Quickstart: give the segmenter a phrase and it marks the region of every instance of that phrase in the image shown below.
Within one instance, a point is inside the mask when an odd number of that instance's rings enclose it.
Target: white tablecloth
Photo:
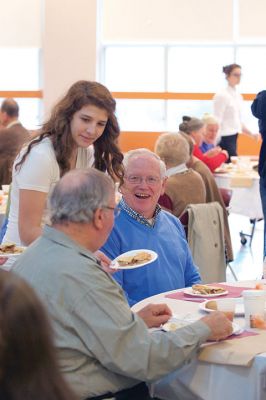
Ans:
[[[173,373],[165,377],[151,386],[151,391],[154,395],[162,399],[175,400],[179,399],[186,400],[223,400],[227,399],[244,400],[266,400],[266,352],[255,357],[251,367],[244,367],[213,364],[199,361],[194,359]],[[199,304],[187,301],[178,301],[174,299],[164,298],[165,294],[161,294],[141,301],[133,307],[133,311],[137,311],[144,306],[150,303],[167,303],[171,309],[173,313],[178,314],[190,313],[203,315],[203,312],[199,311]],[[238,282],[233,285],[239,286],[254,287],[254,282],[247,281],[245,282]],[[244,324],[244,317],[235,318],[236,322],[243,326]]]
[[[215,174],[215,179],[218,187],[223,188],[232,189],[232,197],[230,203],[230,212],[243,215],[248,217],[252,219],[258,219],[263,218],[263,214],[259,190],[259,175],[255,173],[252,177],[252,185],[249,187],[230,187],[232,176],[231,174]]]

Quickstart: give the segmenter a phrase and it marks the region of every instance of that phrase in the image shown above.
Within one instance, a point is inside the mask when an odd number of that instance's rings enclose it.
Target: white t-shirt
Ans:
[[[49,194],[57,182],[60,178],[60,173],[59,166],[57,162],[52,144],[49,138],[45,138],[38,144],[33,147],[22,165],[21,169],[15,170],[15,166],[26,150],[25,147],[15,161],[13,168],[12,179],[11,202],[7,230],[3,240],[3,242],[15,242],[18,246],[22,244],[19,236],[18,227],[19,194],[19,189],[25,189],[43,192]],[[76,168],[84,168],[91,167],[94,161],[93,146],[86,148],[78,148],[78,153],[77,157]],[[45,219],[46,210],[44,211],[44,217]]]
[[[243,98],[241,94],[237,92],[235,88],[228,86],[228,87],[214,96],[213,101],[214,110],[214,114],[218,121],[220,125],[219,136],[229,136],[237,133],[241,133],[242,129],[242,118]]]

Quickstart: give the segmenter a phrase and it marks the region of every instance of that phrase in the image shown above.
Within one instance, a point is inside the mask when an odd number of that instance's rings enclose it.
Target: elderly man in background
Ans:
[[[124,182],[120,189],[123,196],[119,206],[121,210],[120,215],[116,218],[114,227],[102,250],[108,257],[113,258],[127,251],[137,249],[147,249],[155,251],[159,257],[152,263],[137,269],[119,271],[113,275],[123,288],[128,299],[130,305],[150,296],[167,291],[190,286],[200,281],[200,276],[197,268],[193,262],[190,250],[187,243],[183,227],[178,219],[166,211],[162,210],[158,204],[158,198],[164,193],[166,178],[166,168],[164,162],[154,153],[146,149],[131,150],[125,155],[124,162],[125,173]]]
[[[8,98],[3,101],[0,110],[0,179],[0,185],[7,185],[11,183],[12,177],[12,166],[15,158],[24,143],[30,139],[30,135],[28,131],[22,125],[18,120],[19,114],[19,107],[16,101],[12,98]]]
[[[113,397],[121,400],[150,399],[145,382],[159,378],[179,367],[186,360],[194,355],[201,344],[208,338],[219,340],[228,336],[232,331],[231,322],[221,313],[217,312],[175,332],[148,331],[147,327],[158,326],[168,320],[171,313],[167,306],[162,304],[148,306],[136,314],[131,311],[123,295],[123,291],[110,275],[101,268],[94,253],[105,241],[112,228],[116,211],[114,185],[108,176],[96,170],[74,170],[66,174],[56,185],[50,200],[51,218],[52,226],[46,226],[42,236],[33,243],[17,261],[14,271],[23,277],[31,284],[47,306],[53,321],[60,365],[79,399],[101,399]]]

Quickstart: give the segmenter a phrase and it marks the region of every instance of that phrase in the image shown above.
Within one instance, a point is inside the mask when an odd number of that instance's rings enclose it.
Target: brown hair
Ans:
[[[179,133],[187,142],[189,146],[189,153],[190,157],[192,156],[194,148],[194,143],[191,137],[187,134],[183,132],[179,132]]]
[[[73,400],[74,396],[60,374],[55,357],[55,349],[52,342],[52,334],[50,325],[45,310],[32,288],[23,280],[11,272],[0,270],[0,398],[7,400]]]
[[[49,120],[42,127],[40,136],[29,144],[28,148],[20,161],[16,165],[16,169],[22,165],[33,146],[40,142],[46,137],[50,137],[55,152],[56,158],[60,168],[61,176],[65,174],[70,168],[70,158],[74,143],[70,129],[70,124],[74,113],[80,110],[83,106],[92,105],[107,111],[108,115],[108,120],[103,133],[94,143],[95,168],[103,172],[107,171],[113,178],[117,177],[121,179],[123,176],[123,169],[122,164],[123,156],[118,147],[117,143],[120,132],[119,126],[115,114],[116,103],[108,89],[100,83],[81,80],[72,85],[64,97],[57,103],[53,109]]]
[[[232,72],[235,68],[241,68],[241,66],[235,63],[231,64],[230,64],[223,67],[222,72],[225,73],[226,77],[228,77]]]
[[[204,126],[204,122],[198,118],[186,116],[183,116],[182,118],[183,122],[179,125],[179,130],[188,134],[190,134],[194,131],[198,131],[199,130]]]

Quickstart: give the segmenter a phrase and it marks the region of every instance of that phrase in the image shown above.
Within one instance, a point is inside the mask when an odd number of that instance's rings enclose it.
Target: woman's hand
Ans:
[[[209,157],[211,157],[215,156],[221,152],[222,150],[220,146],[217,146],[213,148],[204,153],[206,155]]]

